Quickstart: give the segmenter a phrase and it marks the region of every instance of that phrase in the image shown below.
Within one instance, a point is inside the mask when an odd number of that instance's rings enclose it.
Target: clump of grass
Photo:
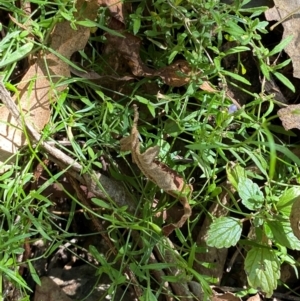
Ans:
[[[208,234],[207,247],[226,248],[238,245],[245,253],[245,268],[249,288],[260,289],[269,296],[276,289],[281,264],[287,262],[296,268],[296,260],[288,254],[288,249],[300,250],[300,243],[292,233],[289,218],[293,199],[299,197],[298,180],[299,158],[292,153],[294,145],[290,143],[291,132],[285,132],[281,126],[273,125],[276,113],[274,98],[263,91],[251,91],[251,82],[243,75],[246,71],[241,57],[253,55],[263,79],[271,81],[273,76],[288,88],[294,90],[293,85],[279,70],[290,62],[285,61],[276,66],[270,64],[270,59],[284,49],[290,38],[270,49],[262,44],[262,36],[268,33],[268,23],[260,18],[266,7],[244,8],[249,1],[236,1],[230,6],[215,0],[200,1],[154,1],[150,7],[148,2],[131,3],[134,8],[127,20],[127,31],[139,37],[143,41],[141,59],[155,70],[167,66],[178,59],[186,60],[193,69],[190,83],[180,89],[165,86],[159,77],[132,81],[128,85],[128,93],[112,90],[84,79],[64,79],[70,88],[61,93],[56,103],[52,105],[52,119],[43,131],[43,139],[48,140],[58,136],[67,138],[71,145],[63,150],[84,166],[84,171],[105,169],[111,177],[123,182],[137,204],[139,215],[130,214],[123,208],[114,208],[114,215],[94,213],[96,217],[109,223],[108,236],[118,253],[113,263],[92,246],[89,250],[101,264],[97,273],[108,273],[113,282],[110,293],[119,285],[131,285],[122,273],[128,265],[138,278],[143,300],[156,300],[163,289],[151,273],[153,269],[166,269],[168,265],[149,265],[151,250],[170,251],[186,274],[167,278],[172,282],[196,280],[201,283],[207,298],[211,292],[208,285],[213,279],[200,274],[194,268],[198,253],[204,252],[197,244],[194,230],[208,213],[208,204],[218,202],[227,180],[233,188],[226,210],[231,214],[214,219]],[[64,229],[53,227],[53,217],[47,210],[52,204],[42,191],[64,173],[45,168],[48,179],[45,184],[34,190],[28,188],[33,180],[33,168],[40,159],[39,149],[30,147],[17,153],[17,162],[9,171],[0,176],[1,219],[0,269],[2,275],[24,290],[29,289],[25,281],[18,273],[18,256],[24,252],[24,242],[42,238],[51,245],[48,255],[70,236],[69,229],[75,207],[76,196]],[[143,148],[155,145],[161,146],[160,159],[182,174],[187,182],[193,182],[194,192],[190,202],[195,213],[185,228],[176,230],[173,240],[180,242],[177,250],[167,247],[158,231],[162,225],[153,215],[175,204],[173,199],[168,198],[156,187],[141,176],[128,157],[119,152],[119,139],[131,131],[132,103],[138,104],[141,110],[140,132],[143,138]],[[10,12],[19,23],[31,20],[30,32],[10,21],[1,25],[6,34],[1,42],[0,67],[4,82],[10,81],[20,60],[44,47],[55,24],[66,19],[76,28],[76,22],[73,15],[75,8],[72,1],[49,3],[45,1],[30,1],[35,8],[29,17],[17,6],[5,2],[0,4],[1,10]],[[80,61],[91,69],[98,70],[99,61],[104,60],[99,48],[106,38],[92,37],[86,49],[77,54]],[[226,87],[239,88],[248,95],[248,102],[237,107],[226,91]],[[232,70],[224,69],[224,61],[234,54],[236,63]],[[98,22],[105,25],[106,11],[101,7]],[[199,89],[204,82],[214,87],[213,92]],[[249,234],[241,235],[247,221],[251,223]],[[28,266],[37,283],[39,279],[35,273],[33,265],[28,261]],[[159,89],[159,93],[151,94],[148,87],[149,83]],[[154,209],[152,203],[155,198],[161,198],[158,207]],[[136,243],[134,231],[139,231],[141,244]],[[233,43],[226,51],[223,46],[229,41]],[[113,267],[116,262],[121,263],[119,270]],[[34,41],[28,39],[30,33],[35,36]],[[216,85],[222,83],[221,89]]]

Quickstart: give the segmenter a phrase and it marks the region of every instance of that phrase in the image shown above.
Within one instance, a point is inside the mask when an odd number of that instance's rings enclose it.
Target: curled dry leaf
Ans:
[[[144,175],[167,193],[179,199],[184,208],[184,214],[179,221],[175,224],[166,225],[163,229],[164,234],[167,236],[176,228],[182,227],[191,214],[191,208],[189,204],[189,198],[191,195],[193,189],[192,185],[185,183],[182,177],[166,165],[154,159],[156,158],[160,150],[158,146],[150,147],[143,153],[140,152],[139,131],[138,133],[137,125],[139,117],[137,105],[134,105],[134,119],[130,137],[125,137],[120,141],[121,147],[121,151],[131,151],[133,162],[138,165],[139,168]]]
[[[57,96],[56,93],[65,89],[66,85],[59,84],[63,78],[70,76],[68,64],[50,51],[49,53],[40,53],[34,65],[31,66],[17,87],[19,94],[14,98],[23,112],[24,118],[29,119],[39,132],[48,123],[50,116],[50,103],[55,101]],[[77,26],[77,30],[72,29],[69,22],[65,21],[56,25],[51,35],[51,41],[50,48],[61,56],[69,60],[73,53],[84,48],[88,40],[90,33],[90,29],[82,26]],[[5,161],[17,151],[17,149],[24,145],[26,141],[24,133],[17,127],[17,123],[11,115],[6,107],[0,107],[0,161]],[[78,0],[76,6],[79,12],[77,20],[89,19],[94,20],[97,14],[98,5],[96,0],[88,1],[82,0]],[[86,7],[84,11],[80,10],[86,2]]]
[[[286,129],[284,130],[289,130],[295,128],[296,128],[300,129],[300,104],[296,104],[298,105],[290,105],[286,107],[279,110],[278,111],[277,113],[279,117],[282,122],[283,126]]]
[[[300,197],[298,197],[294,202],[291,209],[290,218],[291,227],[293,232],[296,237],[300,240]]]

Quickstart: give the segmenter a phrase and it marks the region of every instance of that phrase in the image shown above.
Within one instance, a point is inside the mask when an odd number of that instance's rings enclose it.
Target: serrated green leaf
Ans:
[[[280,263],[274,251],[270,249],[266,248],[253,247],[247,254],[245,261],[245,270],[249,284],[254,288],[262,291],[266,293],[266,297],[270,298],[274,290],[277,286],[277,281],[280,276]]]
[[[277,45],[269,52],[269,56],[275,55],[275,54],[280,52],[281,51],[290,43],[293,38],[293,36],[288,36]]]
[[[239,180],[238,187],[238,191],[244,205],[250,210],[257,210],[261,208],[264,202],[264,198],[263,194],[260,190],[258,185],[251,180],[246,178],[243,178]]]
[[[214,220],[210,227],[208,231],[208,237],[206,242],[208,246],[219,248],[228,248],[235,245],[239,241],[241,234],[242,230],[242,226],[241,222],[237,219],[229,217],[221,217],[215,220]]]
[[[280,213],[288,217],[290,216],[291,210],[292,205],[296,199],[296,198],[300,197],[300,187],[295,186],[293,187],[288,189],[282,194],[277,203],[277,208]]]
[[[300,250],[300,242],[296,236],[294,235],[289,221],[288,220],[284,220],[282,221],[267,221],[267,224],[270,228],[273,234],[275,242],[281,245],[289,248],[293,250]]]

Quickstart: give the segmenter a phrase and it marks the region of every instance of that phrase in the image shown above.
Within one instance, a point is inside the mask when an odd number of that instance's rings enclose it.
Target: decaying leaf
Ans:
[[[207,81],[205,81],[199,86],[200,88],[201,89],[207,92],[214,93],[218,92],[217,90],[213,88],[211,84]]]
[[[282,122],[283,126],[286,129],[284,130],[289,130],[293,128],[297,128],[300,129],[300,105],[298,104],[296,105],[290,105],[286,107],[279,110],[278,111],[277,113],[279,117]]]
[[[98,0],[99,7],[100,6],[104,6],[108,7],[109,10],[112,17],[116,19],[122,23],[126,23],[124,21],[124,16],[125,14],[124,9],[124,5],[123,1],[117,0]]]
[[[269,21],[276,20],[278,21],[283,19],[293,11],[296,13],[282,22],[282,25],[284,29],[282,40],[283,40],[289,36],[293,36],[293,40],[284,48],[285,51],[289,56],[292,60],[293,66],[293,74],[295,78],[300,78],[300,68],[299,51],[299,47],[300,31],[295,29],[300,28],[300,18],[299,11],[295,11],[295,10],[300,7],[300,0],[287,1],[285,0],[274,0],[275,6],[265,12],[266,19]]]
[[[262,300],[259,294],[257,292],[257,294],[248,298],[247,301],[261,301]]]
[[[65,89],[67,85],[60,85],[61,80],[70,76],[68,64],[50,51],[49,53],[40,53],[34,65],[31,66],[17,87],[19,93],[15,96],[15,100],[23,112],[24,118],[29,119],[39,132],[48,123],[50,116],[50,103],[55,101],[57,96],[56,93]],[[90,29],[82,26],[77,26],[77,30],[72,29],[69,22],[65,21],[56,25],[51,35],[51,40],[50,49],[69,60],[73,53],[84,48],[88,40],[90,33]],[[6,107],[0,107],[0,161],[5,161],[17,151],[17,149],[24,145],[26,141],[24,133],[17,127],[17,123],[11,115]],[[80,12],[78,15],[78,20],[90,19],[95,20],[97,13],[98,5],[96,0],[88,1],[82,0],[78,0],[76,6]],[[80,10],[86,2],[86,7],[84,11]]]
[[[122,31],[119,32],[124,36],[124,38],[114,35],[106,35],[108,43],[114,49],[127,61],[127,63],[131,70],[132,74],[138,77],[152,77],[159,76],[163,81],[166,84],[173,87],[178,87],[182,86],[186,84],[190,81],[190,76],[192,72],[191,68],[187,62],[183,60],[178,60],[166,67],[156,70],[149,68],[141,59],[139,54],[140,50],[140,46],[141,40],[133,35]]]
[[[163,229],[164,234],[167,236],[176,228],[182,227],[191,214],[191,209],[188,201],[193,189],[192,185],[185,183],[181,176],[164,164],[154,159],[156,158],[160,150],[158,146],[150,147],[143,153],[140,152],[139,132],[138,133],[137,125],[139,117],[137,105],[134,105],[134,117],[133,124],[130,136],[124,138],[120,141],[121,147],[121,151],[131,151],[133,162],[138,165],[139,168],[144,175],[167,193],[179,199],[184,208],[184,214],[176,224],[172,224],[166,225]]]
[[[300,198],[296,198],[296,199],[293,204],[291,209],[290,220],[292,230],[295,236],[300,240]]]
[[[229,292],[224,293],[220,294],[219,294],[215,292],[214,293],[214,294],[212,298],[212,301],[241,301],[241,298],[235,296],[233,293]]]

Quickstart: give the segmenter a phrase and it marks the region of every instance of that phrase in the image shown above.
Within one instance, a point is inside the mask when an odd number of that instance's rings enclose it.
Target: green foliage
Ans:
[[[282,252],[275,252],[269,245],[275,245],[294,250],[299,250],[300,242],[293,233],[288,216],[290,215],[291,207],[295,199],[299,197],[299,187],[294,187],[284,190],[274,203],[274,198],[270,193],[268,185],[265,188],[265,193],[262,192],[258,185],[248,178],[247,170],[238,165],[231,168],[227,168],[227,176],[232,185],[237,191],[246,210],[242,210],[236,203],[236,212],[242,216],[241,219],[225,217],[218,218],[212,223],[208,232],[208,237],[207,241],[208,245],[219,248],[232,246],[237,244],[240,238],[242,230],[242,223],[249,220],[251,221],[251,228],[250,245],[246,244],[248,250],[245,261],[245,270],[249,284],[254,288],[265,291],[269,297],[277,286],[277,281],[280,275],[280,267],[282,260]]]
[[[212,223],[208,233],[208,237],[207,241],[206,241],[209,246],[212,246],[218,248],[229,248],[230,246],[234,246],[239,240],[241,235],[242,229],[242,223],[238,220],[233,218],[227,217],[222,217],[217,219],[216,219],[214,223]]]
[[[108,235],[118,252],[112,261],[91,245],[90,252],[100,264],[98,275],[107,274],[112,282],[110,294],[120,285],[131,285],[123,273],[129,266],[140,282],[142,293],[141,300],[157,300],[162,289],[153,277],[152,270],[167,270],[173,268],[174,264],[162,262],[154,264],[148,263],[152,250],[157,247],[164,260],[168,258],[167,251],[171,251],[186,274],[165,276],[164,280],[171,282],[193,280],[200,282],[208,301],[210,292],[209,277],[199,274],[194,268],[197,253],[206,251],[197,245],[193,231],[200,219],[206,215],[208,205],[219,200],[224,190],[224,182],[228,180],[232,189],[228,196],[230,201],[226,208],[231,216],[214,218],[208,233],[207,246],[225,249],[237,245],[245,252],[245,267],[249,288],[260,290],[271,296],[277,285],[281,263],[286,262],[295,267],[297,261],[288,253],[288,249],[300,250],[300,243],[292,232],[289,218],[293,202],[300,196],[299,181],[300,160],[291,150],[290,138],[295,135],[272,123],[276,116],[273,96],[248,91],[252,83],[244,76],[247,71],[241,59],[244,54],[253,54],[265,79],[271,79],[272,75],[294,92],[293,84],[280,72],[291,60],[272,65],[269,60],[285,48],[292,38],[287,38],[270,50],[263,45],[262,36],[267,33],[267,22],[259,18],[267,7],[244,8],[247,1],[236,1],[230,6],[217,0],[195,1],[154,0],[150,8],[146,1],[134,2],[135,8],[127,18],[126,31],[137,36],[143,41],[140,52],[141,60],[155,70],[167,66],[179,58],[187,61],[193,70],[190,83],[180,88],[172,88],[164,85],[159,77],[135,79],[126,86],[131,90],[128,94],[82,78],[62,79],[60,85],[69,84],[69,89],[59,93],[57,102],[52,104],[52,118],[43,131],[43,140],[52,141],[55,135],[64,136],[70,143],[70,147],[58,146],[82,165],[85,171],[102,169],[104,164],[99,158],[104,157],[109,166],[107,172],[110,176],[123,183],[137,204],[137,214],[129,213],[126,207],[118,208],[114,203],[95,198],[91,201],[108,212],[102,213],[93,212],[94,216],[108,223]],[[64,229],[58,227],[48,210],[52,203],[42,194],[46,187],[57,181],[64,171],[54,174],[47,170],[49,180],[37,190],[24,190],[33,179],[32,172],[35,161],[39,161],[39,147],[30,146],[18,153],[16,165],[0,176],[0,274],[26,290],[27,285],[17,272],[17,255],[23,252],[24,240],[38,237],[52,244],[47,252],[48,256],[70,236],[69,229],[78,199],[72,195],[73,207]],[[10,1],[2,1],[0,7],[11,12],[18,23],[32,22],[26,31],[11,21],[6,27],[6,35],[0,42],[0,73],[5,82],[10,80],[17,64],[21,59],[42,49],[58,54],[47,47],[52,30],[59,21],[67,20],[74,29],[81,25],[100,31],[99,36],[92,36],[87,50],[76,54],[83,65],[97,71],[107,64],[105,57],[100,55],[101,43],[106,43],[104,33],[119,36],[124,35],[109,28],[105,9],[99,9],[99,19],[79,21],[74,18],[75,1],[57,1],[31,0],[38,6],[32,13],[32,19]],[[175,234],[181,245],[176,251],[165,244],[161,233],[162,221],[155,218],[176,201],[163,195],[159,189],[139,175],[129,157],[119,153],[119,139],[131,131],[133,101],[141,108],[139,129],[142,137],[142,149],[158,144],[161,148],[159,159],[181,174],[186,181],[194,179],[194,191],[190,201],[195,215],[184,230],[177,229]],[[252,100],[231,112],[232,101],[224,90],[229,83],[249,94]],[[225,70],[224,61],[234,54],[239,59],[233,70]],[[198,88],[206,80],[216,89],[212,94]],[[142,247],[136,245],[131,235],[139,230]],[[30,260],[28,266],[34,280],[39,284],[39,279]],[[221,46],[231,41],[233,46],[226,50]],[[60,56],[64,62],[76,67],[74,63]],[[154,208],[153,201],[159,198],[159,204]],[[119,167],[126,164],[127,174]],[[154,94],[151,85],[158,87]],[[155,292],[151,283],[157,283]],[[215,86],[222,82],[221,90]]]
[[[266,248],[257,247],[253,247],[247,254],[245,261],[245,271],[247,275],[247,279],[252,287],[265,292],[268,299],[273,294],[273,290],[277,287],[277,281],[280,276],[280,263],[274,251],[270,249]]]

